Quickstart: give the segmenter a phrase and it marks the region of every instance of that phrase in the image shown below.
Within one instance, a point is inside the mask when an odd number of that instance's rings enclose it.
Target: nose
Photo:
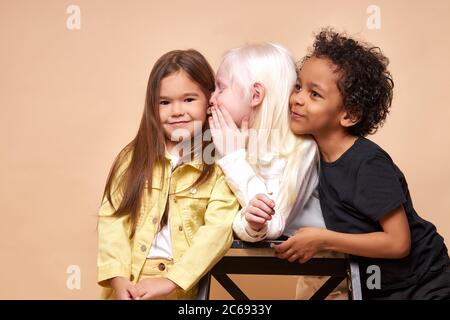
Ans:
[[[297,105],[304,106],[305,102],[305,100],[302,93],[303,93],[301,90],[300,92],[296,92],[292,94],[291,98],[291,102],[293,105]]]
[[[172,105],[172,116],[177,117],[175,116],[180,116],[184,115],[183,108],[181,104],[182,103],[177,102],[173,102]]]
[[[214,91],[211,95],[210,99],[209,100],[209,105],[212,106],[216,105],[217,101],[216,96],[216,91]]]

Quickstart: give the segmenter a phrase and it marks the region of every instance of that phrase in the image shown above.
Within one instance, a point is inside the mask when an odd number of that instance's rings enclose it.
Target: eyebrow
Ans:
[[[326,91],[324,87],[317,83],[311,82],[310,85],[312,88],[316,88],[323,92],[325,92]]]
[[[199,94],[197,93],[191,92],[187,92],[180,96],[183,97],[188,97],[186,96],[195,97],[199,97]],[[171,99],[171,97],[161,96],[160,95],[159,99],[167,99],[167,100]]]

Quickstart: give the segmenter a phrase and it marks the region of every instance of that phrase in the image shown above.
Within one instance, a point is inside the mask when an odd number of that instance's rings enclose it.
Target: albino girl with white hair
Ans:
[[[301,227],[308,226],[325,227],[316,190],[318,183],[317,165],[318,151],[316,144],[310,136],[294,136],[289,127],[289,98],[297,78],[295,62],[289,51],[280,45],[268,44],[247,45],[230,50],[226,53],[217,73],[215,91],[210,99],[211,115],[209,122],[213,139],[219,158],[218,163],[225,175],[227,182],[241,204],[242,208],[234,219],[233,230],[240,239],[252,242],[292,235]]]

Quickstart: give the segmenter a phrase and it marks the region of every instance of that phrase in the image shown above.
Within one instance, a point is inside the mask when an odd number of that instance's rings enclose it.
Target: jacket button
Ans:
[[[178,231],[183,231],[183,228],[180,224],[178,229],[180,230]]]
[[[158,266],[158,268],[160,271],[164,271],[165,269],[166,268],[164,263],[160,263]]]
[[[130,277],[130,281],[134,281],[134,277],[135,279],[134,275],[131,275]]]
[[[142,252],[145,252],[147,249],[148,248],[144,245],[140,245],[142,246],[140,248]]]
[[[157,219],[155,216],[152,220],[152,223],[155,224],[157,223]]]
[[[192,188],[190,192],[192,194],[193,194],[197,193],[197,189],[196,188]]]
[[[176,203],[177,203],[177,198],[175,196],[173,201]]]

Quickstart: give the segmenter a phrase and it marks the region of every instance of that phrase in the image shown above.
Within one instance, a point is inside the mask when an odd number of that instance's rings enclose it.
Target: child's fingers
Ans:
[[[250,206],[249,207],[247,211],[250,215],[256,216],[261,218],[265,220],[264,221],[263,223],[268,220],[271,220],[272,218],[273,217],[262,210],[256,207]]]
[[[134,293],[136,298],[138,299],[142,299],[142,295],[143,296],[147,293],[147,289],[146,291],[143,287],[139,287],[138,284],[135,288],[135,292]]]
[[[209,126],[211,130],[215,128],[214,126],[213,117],[211,116],[209,116],[208,119]]]
[[[298,259],[299,263],[305,263],[311,259],[311,257],[307,255],[306,255],[302,257],[301,257]]]
[[[212,110],[215,111],[217,115],[217,117],[221,127],[224,128],[228,127],[228,124],[224,118],[223,114],[221,110],[222,109],[216,108]]]
[[[139,297],[139,295],[137,289],[136,290],[135,286],[131,286],[127,289],[130,295],[133,299],[138,299]]]
[[[288,259],[289,262],[293,262],[301,259],[303,257],[301,257],[296,253],[295,253],[291,255]]]
[[[254,197],[257,199],[263,202],[268,206],[272,208],[276,207],[275,206],[275,202],[266,195],[264,194],[258,194]]]
[[[276,252],[275,256],[281,259],[288,259],[293,255],[296,253],[290,248],[286,251],[284,252],[279,253],[281,252]]]
[[[265,203],[263,201],[256,199],[252,199],[250,202],[251,205],[255,207],[260,209],[269,215],[273,215],[274,214],[274,210]]]
[[[213,106],[212,111],[212,115],[214,127],[216,129],[222,128],[222,127],[219,121],[216,109]]]
[[[261,217],[248,212],[245,214],[245,218],[248,223],[253,224],[263,225],[265,224],[267,220]]]
[[[220,108],[222,109],[218,109],[220,115],[221,113],[225,121],[228,126],[234,129],[237,129],[237,127],[229,112],[224,108]]]
[[[119,300],[131,300],[132,298],[128,291],[125,289],[121,290],[117,290],[116,293],[116,298]]]
[[[288,251],[291,247],[291,243],[290,239],[287,240],[278,245],[273,245],[273,249],[278,253],[282,253]]]
[[[151,292],[149,292],[145,293],[142,297],[141,295],[140,300],[150,300],[153,296]]]

